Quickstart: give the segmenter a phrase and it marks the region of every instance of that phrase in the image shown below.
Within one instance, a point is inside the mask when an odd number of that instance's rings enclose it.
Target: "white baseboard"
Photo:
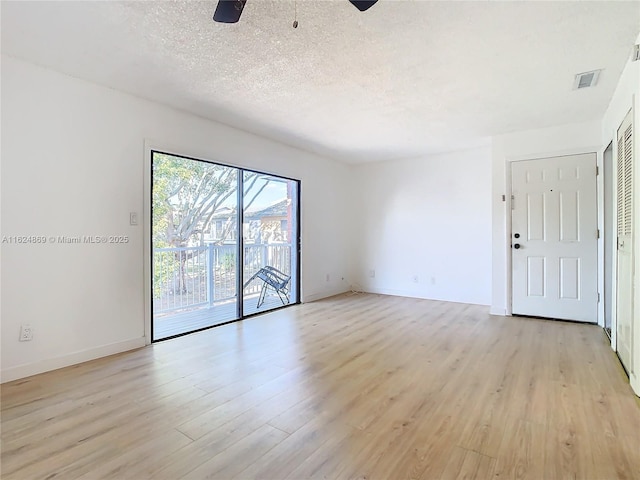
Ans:
[[[502,316],[506,316],[506,310],[503,308],[497,308],[491,307],[490,310],[490,315]]]
[[[145,346],[145,337],[138,338],[106,345],[90,349],[75,352],[71,354],[38,361],[33,363],[25,364],[0,370],[0,383],[3,383],[19,379],[69,366],[134,349]]]
[[[630,385],[636,396],[640,397],[640,376],[634,374],[630,374]]]
[[[307,294],[303,295],[302,303],[306,303],[311,302],[325,298],[349,292],[351,289],[344,287],[339,287],[339,288],[327,290],[322,292]]]
[[[470,301],[466,301],[462,299],[440,298],[416,294],[402,290],[365,286],[358,290],[364,293],[369,293],[402,297],[423,299],[428,300],[440,301],[454,303],[459,303],[472,305],[489,306],[488,304]]]

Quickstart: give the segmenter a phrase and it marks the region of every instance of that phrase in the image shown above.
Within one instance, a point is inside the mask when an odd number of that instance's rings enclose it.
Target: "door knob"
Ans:
[[[521,245],[517,243],[513,245],[513,248],[518,249],[520,249]]]

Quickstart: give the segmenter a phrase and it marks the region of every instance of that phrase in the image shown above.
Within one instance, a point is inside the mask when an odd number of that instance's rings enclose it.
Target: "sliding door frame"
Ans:
[[[236,229],[237,233],[236,252],[236,310],[238,319],[244,318],[244,296],[243,292],[244,274],[244,238],[243,234],[244,214],[244,170],[239,168],[237,176],[237,202]]]
[[[144,185],[145,190],[143,215],[144,229],[144,266],[145,316],[144,337],[147,345],[236,322],[259,315],[279,310],[301,303],[301,180],[266,171],[201,158],[184,154],[175,153],[170,149],[153,146],[145,142]],[[236,254],[236,308],[237,318],[209,326],[159,339],[154,339],[153,304],[153,233],[152,229],[153,157],[155,153],[168,155],[182,159],[206,163],[237,170],[237,206],[236,225],[237,231]],[[295,238],[290,239],[295,241],[295,260],[291,258],[291,275],[293,282],[292,289],[295,294],[295,301],[266,311],[245,314],[243,289],[244,275],[244,237],[243,233],[244,213],[244,172],[267,175],[296,183],[295,209],[296,213]],[[292,255],[294,247],[292,242]]]

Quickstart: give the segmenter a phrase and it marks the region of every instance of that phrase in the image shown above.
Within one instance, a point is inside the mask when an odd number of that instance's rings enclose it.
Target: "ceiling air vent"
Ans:
[[[586,88],[596,86],[601,70],[596,70],[582,73],[576,75],[573,88],[574,90]]]

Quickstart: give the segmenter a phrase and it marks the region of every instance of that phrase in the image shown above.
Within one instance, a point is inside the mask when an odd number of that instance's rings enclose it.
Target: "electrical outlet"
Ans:
[[[431,284],[434,285],[436,284],[436,279],[435,277],[431,277]]]
[[[413,282],[415,283],[419,283],[419,276],[415,275],[413,277]]]
[[[326,276],[326,282],[329,282],[330,280],[330,274],[327,273]]]
[[[138,213],[136,212],[130,212],[130,225],[134,226],[137,225],[138,225]]]
[[[33,340],[33,331],[31,326],[27,324],[22,324],[24,325],[21,325],[19,341],[29,341]]]
[[[375,278],[375,271],[376,270],[372,269],[370,270],[369,271],[369,277],[371,278]]]

